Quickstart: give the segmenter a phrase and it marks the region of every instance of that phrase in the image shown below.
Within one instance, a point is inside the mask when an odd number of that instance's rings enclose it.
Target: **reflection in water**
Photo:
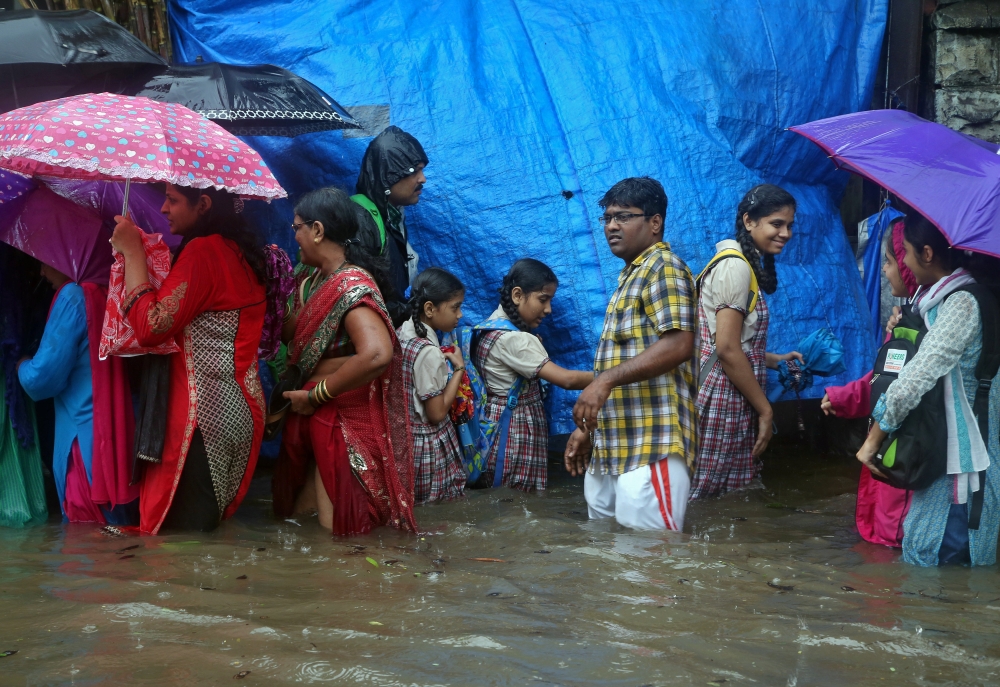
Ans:
[[[269,518],[268,475],[260,475],[238,518],[209,535],[108,539],[89,527],[52,524],[32,530],[0,530],[0,651],[18,652],[0,659],[4,684],[57,685],[177,685],[225,683],[241,673],[247,684],[465,685],[469,684],[658,685],[674,684],[853,685],[895,680],[902,684],[997,683],[1000,665],[994,627],[1000,618],[1000,584],[995,569],[917,569],[900,564],[897,552],[860,542],[853,528],[855,463],[830,459],[804,461],[790,454],[769,459],[761,488],[690,506],[685,535],[632,532],[609,522],[588,522],[581,481],[567,478],[553,466],[550,493],[538,498],[504,490],[473,492],[464,501],[417,510],[424,533],[416,538],[385,529],[352,540],[329,540],[309,517],[277,522]]]

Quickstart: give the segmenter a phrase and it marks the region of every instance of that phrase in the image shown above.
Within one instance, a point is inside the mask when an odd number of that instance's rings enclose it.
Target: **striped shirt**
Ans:
[[[696,367],[693,358],[660,376],[614,388],[599,414],[593,438],[594,449],[590,467],[591,474],[620,475],[670,456],[677,456],[692,464],[696,450]],[[696,291],[693,276],[684,262],[671,252],[668,243],[658,242],[647,249],[621,271],[617,288],[610,300],[593,367],[598,375],[637,356],[672,330],[696,332]]]

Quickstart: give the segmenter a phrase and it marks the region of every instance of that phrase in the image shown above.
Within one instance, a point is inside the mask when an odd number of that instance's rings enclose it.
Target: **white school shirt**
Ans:
[[[448,381],[449,372],[446,359],[442,351],[435,331],[427,326],[427,334],[425,338],[430,341],[430,345],[423,347],[414,361],[412,374],[413,388],[410,392],[421,421],[425,424],[429,423],[424,405],[425,401],[443,393]],[[398,337],[401,343],[418,337],[412,319],[408,319],[400,327],[398,331]]]
[[[748,313],[747,309],[751,278],[751,269],[747,263],[735,257],[721,260],[702,281],[700,299],[713,344],[716,336],[716,315],[719,309],[731,308],[741,312],[744,316],[740,342],[745,350],[749,350],[749,343],[757,332],[758,315],[756,311]],[[716,243],[716,253],[726,249],[734,249],[742,253],[742,248],[737,241],[730,239]]]
[[[540,339],[533,334],[521,331],[507,331],[502,334],[492,346],[486,359],[483,364],[487,383],[490,391],[497,394],[506,395],[519,376],[532,380],[537,378],[539,371],[550,359]],[[501,306],[488,319],[509,319]]]

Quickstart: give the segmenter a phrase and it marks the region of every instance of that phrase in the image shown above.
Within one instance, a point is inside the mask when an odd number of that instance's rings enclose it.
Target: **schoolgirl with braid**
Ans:
[[[473,362],[484,378],[487,389],[486,418],[491,422],[500,422],[504,409],[511,404],[511,395],[515,397],[505,441],[492,441],[486,468],[473,487],[504,486],[530,492],[543,491],[547,483],[548,430],[539,380],[543,379],[564,389],[583,390],[594,378],[593,372],[569,370],[552,363],[539,337],[532,333],[552,311],[552,302],[558,286],[558,278],[548,266],[536,259],[524,258],[515,263],[504,278],[499,292],[500,304],[487,321],[477,325],[472,354]]]
[[[717,495],[745,487],[760,475],[760,456],[772,436],[773,412],[765,394],[767,368],[776,368],[781,360],[803,359],[797,351],[779,355],[766,351],[769,311],[763,293],[773,294],[778,285],[774,256],[780,253],[791,238],[796,206],[795,198],[777,185],[761,184],[748,191],[737,208],[735,239],[727,239],[716,244],[717,252],[699,277],[699,333],[696,344],[700,365],[700,388],[696,403],[699,420],[699,437],[696,470],[690,494],[691,499]]]
[[[409,304],[411,316],[397,330],[403,353],[403,381],[410,402],[414,468],[414,503],[421,504],[461,497],[466,483],[466,475],[462,462],[461,446],[455,426],[449,416],[449,411],[458,393],[465,368],[461,352],[453,347],[447,353],[442,351],[437,332],[452,333],[461,318],[465,289],[461,281],[446,270],[434,267],[421,272],[412,284]]]

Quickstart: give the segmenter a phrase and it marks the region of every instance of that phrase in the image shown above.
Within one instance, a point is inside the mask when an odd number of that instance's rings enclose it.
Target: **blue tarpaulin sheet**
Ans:
[[[874,352],[864,291],[840,220],[838,205],[846,180],[815,146],[785,127],[867,108],[886,20],[887,0],[680,0],[595,0],[573,3],[556,0],[438,0],[418,4],[396,0],[173,0],[168,7],[177,60],[277,64],[314,82],[351,110],[388,112],[390,121],[417,136],[429,155],[428,182],[419,205],[407,209],[407,223],[422,266],[441,265],[457,274],[467,286],[466,316],[473,323],[493,312],[502,275],[517,258],[530,255],[549,264],[561,279],[552,315],[538,331],[555,362],[571,368],[590,368],[606,308],[623,263],[609,252],[598,222],[598,200],[613,183],[627,176],[650,175],[662,181],[670,198],[665,237],[696,274],[714,253],[715,242],[733,236],[736,205],[745,191],[763,181],[784,185],[798,200],[795,235],[777,261],[780,287],[768,300],[772,313],[769,350],[786,351],[816,329],[829,328],[845,347],[847,372],[829,381],[841,384],[869,370]],[[326,184],[352,191],[368,138],[327,131],[293,138],[250,138],[292,197]],[[257,212],[268,226],[271,240],[292,250],[291,203],[283,200]],[[554,389],[548,401],[553,432],[569,432],[573,393]]]

